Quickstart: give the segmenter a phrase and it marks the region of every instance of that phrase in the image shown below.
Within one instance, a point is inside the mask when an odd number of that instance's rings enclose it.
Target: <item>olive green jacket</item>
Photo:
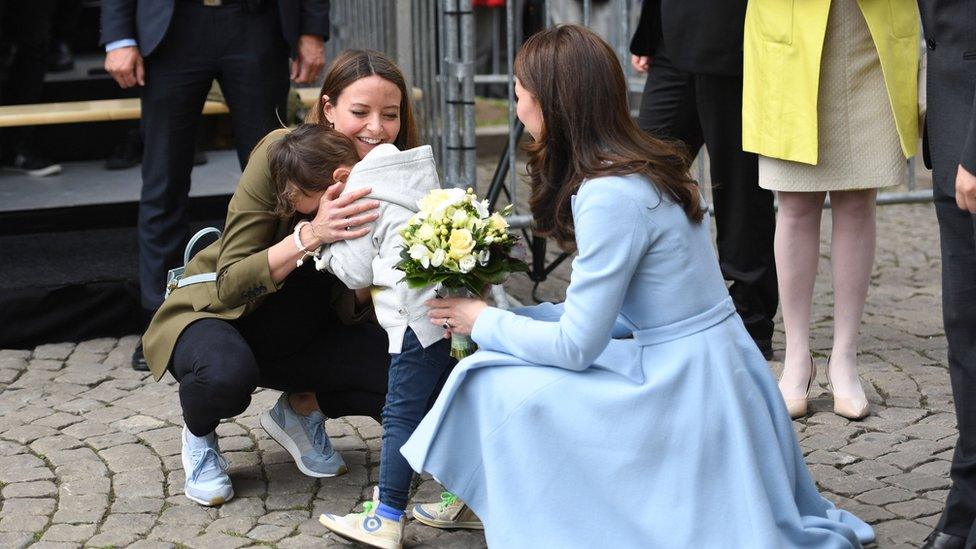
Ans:
[[[174,290],[156,313],[143,337],[144,353],[154,378],[158,381],[166,371],[177,339],[188,324],[204,318],[237,319],[254,311],[268,294],[276,292],[287,280],[277,284],[272,280],[268,258],[268,249],[293,231],[297,218],[278,218],[273,212],[276,203],[274,187],[270,177],[268,147],[289,131],[281,129],[271,132],[256,145],[230,202],[222,237],[196,255],[187,265],[185,276],[216,271],[217,281],[190,285]],[[362,321],[371,314],[370,308],[356,311],[353,292],[336,283],[337,290],[330,298],[340,319],[349,323]],[[311,295],[310,306],[314,306],[315,300]],[[330,296],[321,296],[326,303]]]

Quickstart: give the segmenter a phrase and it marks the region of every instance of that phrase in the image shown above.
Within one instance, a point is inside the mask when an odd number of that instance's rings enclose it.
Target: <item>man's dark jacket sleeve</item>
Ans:
[[[301,7],[301,22],[300,26],[301,34],[321,35],[325,41],[329,39],[330,25],[329,11],[330,7],[330,0],[302,0]]]
[[[128,38],[136,39],[136,30],[135,26],[136,16],[136,0],[101,0],[101,30],[100,45],[105,45],[114,41]]]
[[[653,56],[660,42],[662,34],[661,27],[661,7],[660,0],[643,0],[642,7],[638,24],[630,44],[630,52],[635,55],[644,56]]]

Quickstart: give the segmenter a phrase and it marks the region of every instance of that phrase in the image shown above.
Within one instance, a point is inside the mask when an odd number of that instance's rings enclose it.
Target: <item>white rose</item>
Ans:
[[[449,188],[447,189],[442,189],[446,194],[447,198],[453,203],[462,201],[467,194],[464,189],[456,188]]]
[[[478,263],[482,266],[486,266],[490,259],[490,251],[486,249],[480,252],[478,256]]]
[[[443,216],[448,208],[456,205],[464,200],[465,195],[465,191],[461,189],[452,188],[450,189],[444,189],[445,196],[445,200],[439,204],[435,210],[436,215]]]
[[[458,228],[462,228],[466,226],[469,219],[469,217],[466,211],[462,209],[456,209],[451,217],[451,221],[454,227]]]
[[[426,268],[430,265],[430,252],[427,247],[422,244],[418,243],[411,246],[409,253],[410,257],[415,260],[420,261],[423,267]]]
[[[468,273],[474,269],[476,265],[476,258],[472,255],[467,255],[458,260],[459,269],[461,273]]]
[[[452,189],[435,189],[429,192],[426,196],[419,200],[417,204],[420,210],[433,214],[443,214],[443,211],[449,206],[464,199],[465,194],[464,190],[451,188]]]
[[[446,253],[443,249],[437,248],[433,253],[430,259],[430,264],[434,267],[439,267],[443,264],[446,257]]]
[[[427,241],[434,237],[436,233],[435,228],[431,224],[425,223],[418,228],[416,233],[416,237],[422,240]]]
[[[436,209],[439,204],[446,200],[446,196],[443,189],[435,189],[431,191],[417,202],[418,209],[422,212],[429,213]]]

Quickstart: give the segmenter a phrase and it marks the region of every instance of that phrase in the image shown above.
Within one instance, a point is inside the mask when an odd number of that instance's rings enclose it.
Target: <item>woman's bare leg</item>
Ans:
[[[778,192],[779,209],[777,215],[774,245],[779,291],[786,338],[786,348],[783,374],[779,383],[780,390],[785,399],[803,398],[807,390],[811,367],[809,337],[811,308],[820,250],[820,228],[825,192]]]
[[[859,331],[875,255],[876,230],[875,214],[876,188],[866,190],[831,192],[832,227],[831,248],[832,281],[834,294],[834,333],[830,364],[830,379],[836,397],[862,399],[864,395],[857,373],[857,351]]]

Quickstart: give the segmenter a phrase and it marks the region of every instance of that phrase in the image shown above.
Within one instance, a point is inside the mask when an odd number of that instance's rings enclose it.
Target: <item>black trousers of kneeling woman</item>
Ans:
[[[169,368],[177,380],[185,424],[194,435],[203,436],[213,431],[222,419],[234,417],[249,407],[252,393],[258,386],[288,392],[314,392],[323,413],[331,418],[353,415],[380,417],[386,394],[389,360],[387,335],[374,321],[345,326],[329,305],[332,286],[340,283],[334,276],[316,271],[308,263],[290,274],[284,286],[270,296],[250,315],[231,321],[209,318],[196,321],[185,328],[177,341]]]

